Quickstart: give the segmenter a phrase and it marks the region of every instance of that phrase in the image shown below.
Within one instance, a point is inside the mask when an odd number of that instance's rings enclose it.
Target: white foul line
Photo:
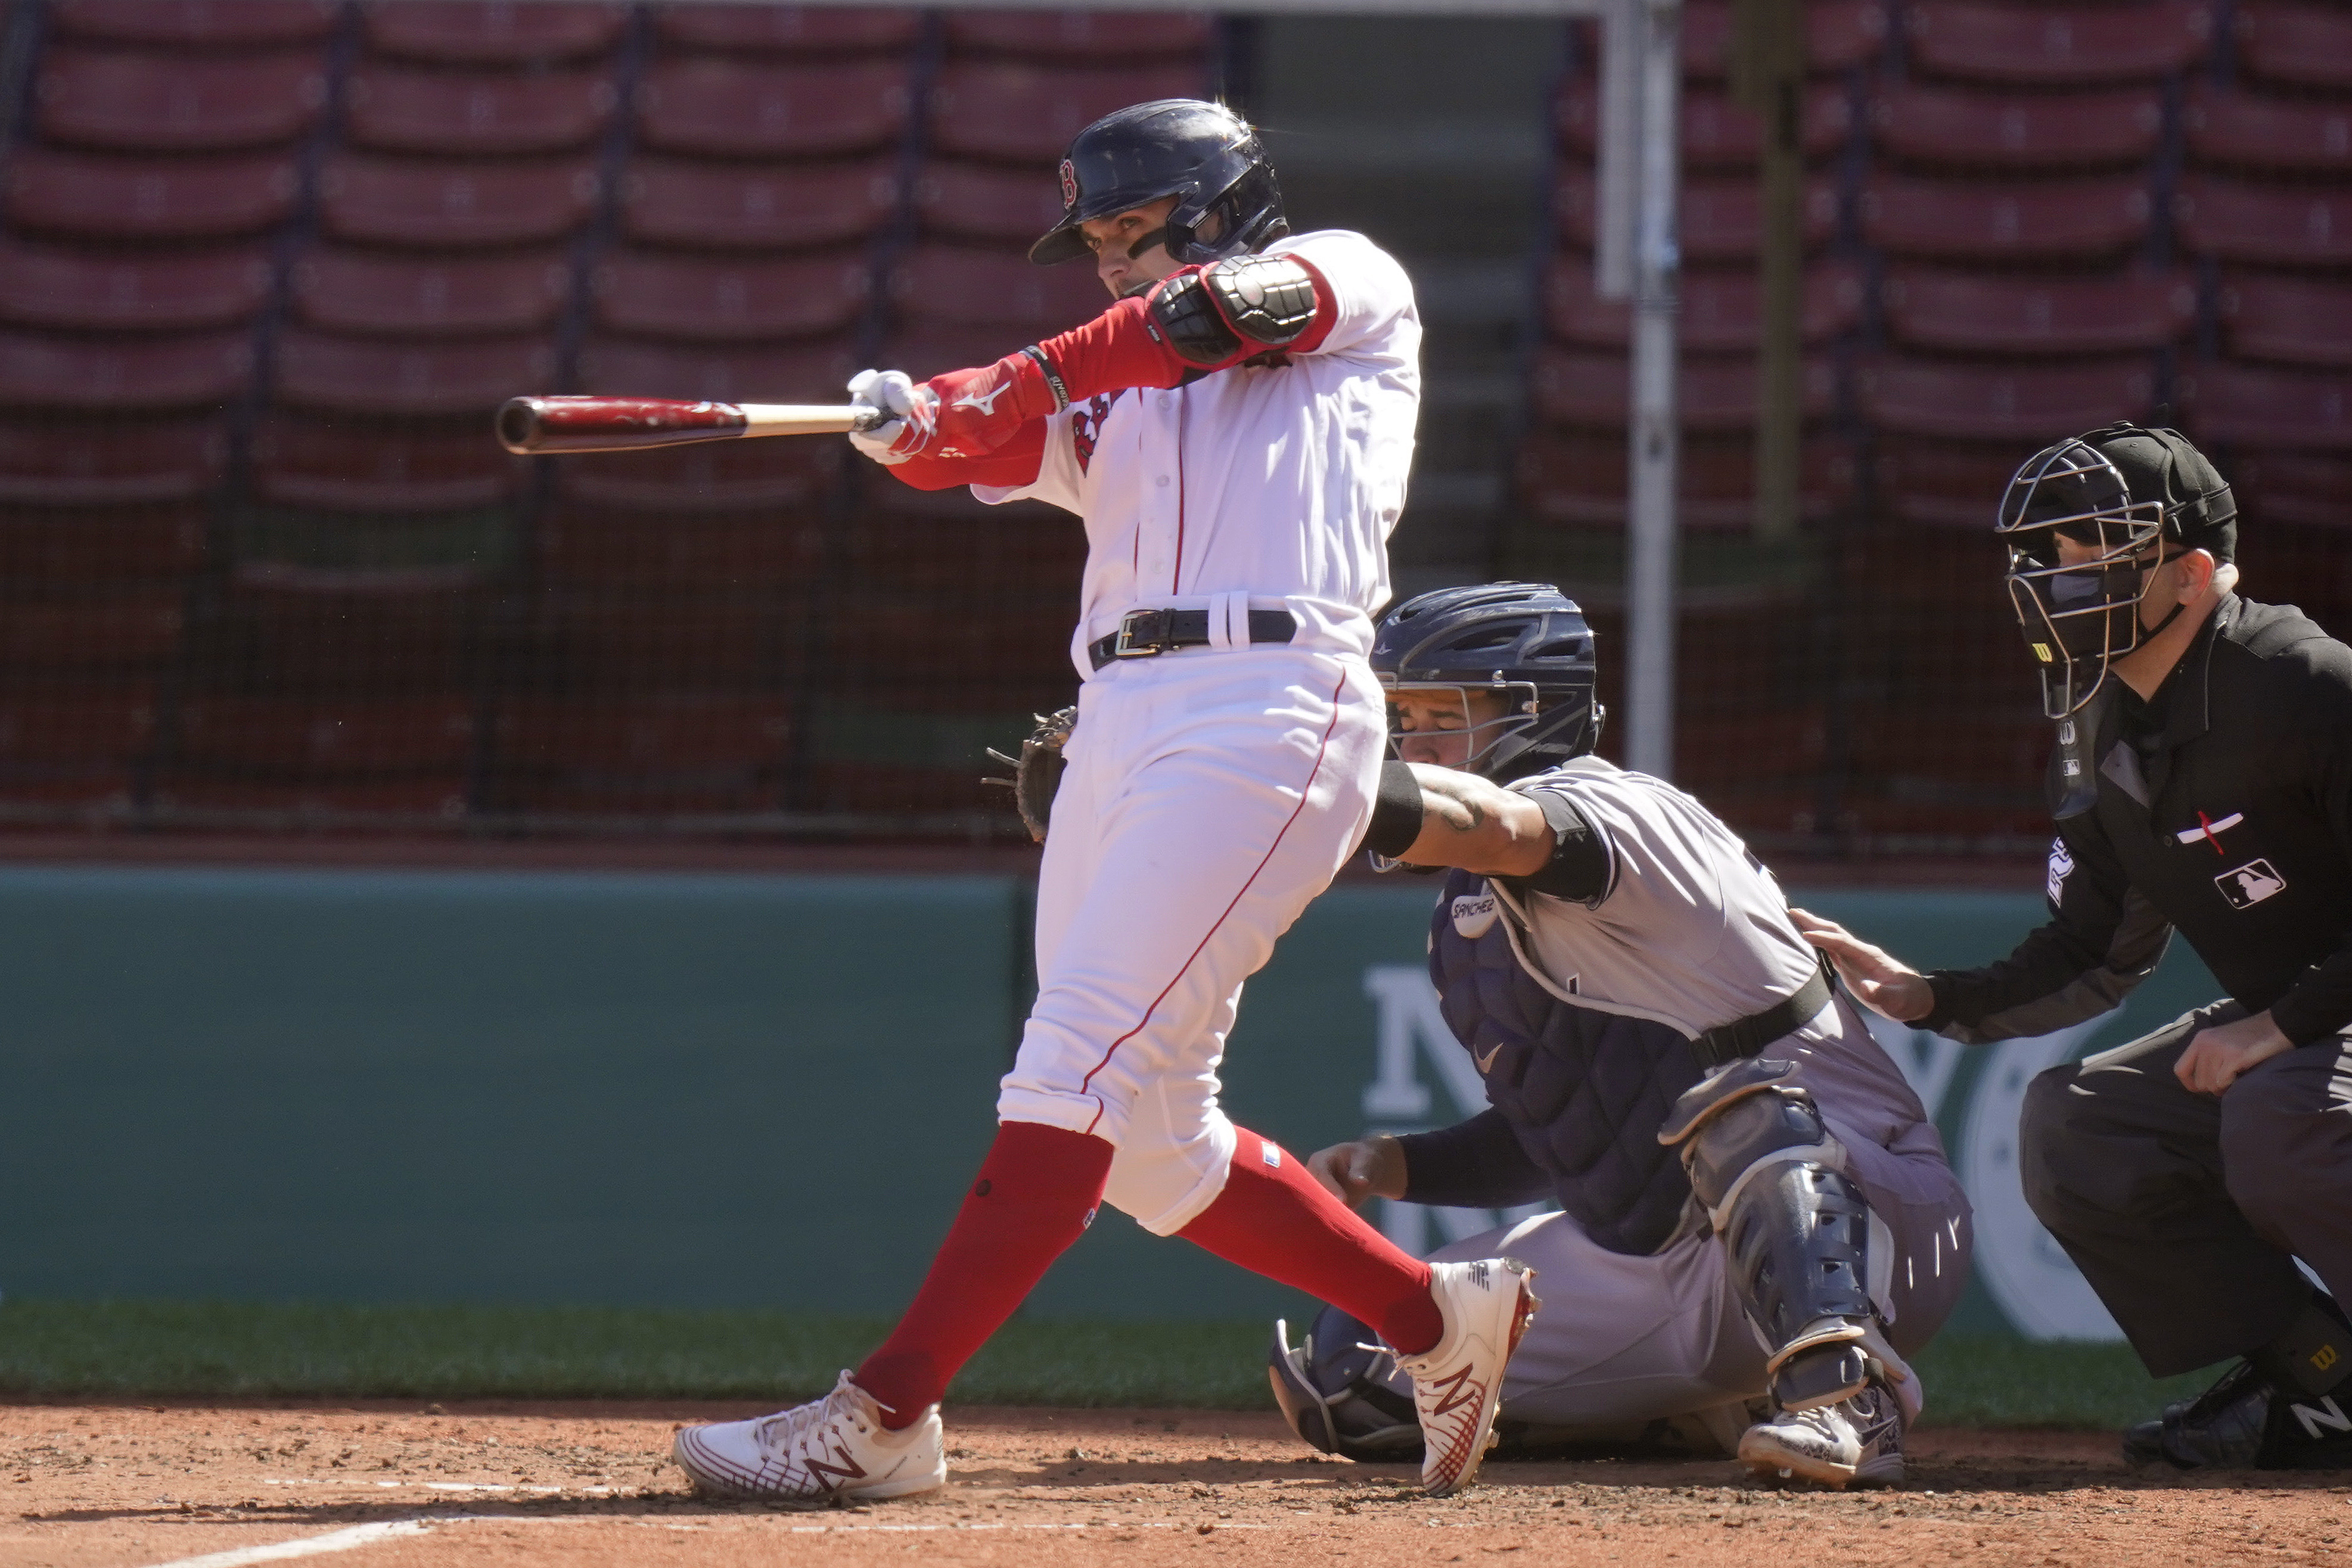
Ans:
[[[420,1533],[440,1520],[414,1519],[367,1523],[321,1534],[268,1545],[236,1549],[154,1564],[154,1568],[241,1568],[245,1565],[346,1551],[391,1537]]]

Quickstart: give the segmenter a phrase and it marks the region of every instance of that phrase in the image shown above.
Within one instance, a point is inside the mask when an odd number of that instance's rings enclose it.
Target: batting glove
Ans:
[[[884,465],[897,465],[921,452],[929,443],[938,426],[939,399],[929,387],[916,384],[904,371],[867,370],[860,372],[847,383],[853,407],[874,417],[872,424],[850,431],[848,439],[860,452]]]

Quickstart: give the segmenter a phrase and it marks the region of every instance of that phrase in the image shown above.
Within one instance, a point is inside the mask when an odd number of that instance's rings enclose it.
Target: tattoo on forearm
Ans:
[[[1425,810],[1434,814],[1456,833],[1469,833],[1482,828],[1487,820],[1487,811],[1470,786],[1474,781],[1449,778],[1442,780],[1424,778]]]

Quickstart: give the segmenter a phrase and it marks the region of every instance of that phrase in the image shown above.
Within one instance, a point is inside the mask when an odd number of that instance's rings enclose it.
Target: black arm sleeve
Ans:
[[[1372,816],[1367,830],[1363,847],[1389,861],[1402,856],[1418,839],[1423,823],[1424,803],[1421,787],[1408,763],[1391,759],[1382,765]]]
[[[1398,1141],[1405,1156],[1407,1182],[1405,1201],[1451,1207],[1507,1207],[1536,1201],[1553,1195],[1554,1181],[1528,1156],[1516,1133],[1500,1112],[1490,1108],[1467,1121],[1433,1132],[1401,1135]]]
[[[1537,789],[1527,792],[1538,806],[1556,839],[1552,856],[1544,867],[1528,876],[1497,878],[1517,892],[1531,891],[1582,903],[1599,900],[1609,889],[1612,873],[1612,858],[1607,839],[1596,831],[1566,796],[1555,789]]]
[[[2315,655],[2315,679],[2305,721],[2295,727],[2294,774],[2311,793],[2310,806],[2325,819],[2337,852],[2352,862],[2352,650],[2332,643]],[[2332,1036],[2352,1022],[2352,940],[2333,951],[2270,1007],[2273,1021],[2291,1042],[2300,1046]]]

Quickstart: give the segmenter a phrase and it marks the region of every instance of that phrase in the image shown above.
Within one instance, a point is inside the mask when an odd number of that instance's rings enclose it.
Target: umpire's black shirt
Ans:
[[[2228,594],[2149,703],[2111,677],[2082,715],[2097,773],[2095,804],[2059,822],[2046,884],[2053,918],[2029,935],[2008,959],[1977,969],[1930,973],[1936,1009],[1918,1025],[1970,1042],[2047,1032],[2105,1011],[2153,969],[2177,927],[2236,1000],[2253,1012],[2267,1009],[2287,1040],[2300,1046],[2352,1025],[2352,652],[2292,607],[2262,605]],[[2053,806],[2063,794],[2054,757],[2049,784]]]

